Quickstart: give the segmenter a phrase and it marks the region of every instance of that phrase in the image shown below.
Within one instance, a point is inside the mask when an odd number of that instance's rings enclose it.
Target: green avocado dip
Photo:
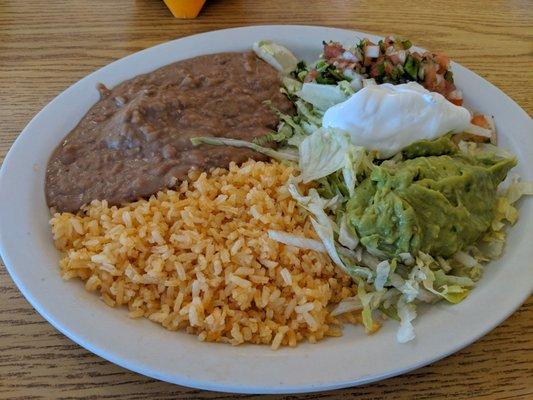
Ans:
[[[346,212],[348,222],[356,231],[362,244],[367,248],[394,257],[401,253],[409,253],[416,255],[420,251],[435,256],[448,257],[477,240],[490,227],[495,211],[497,186],[516,163],[515,159],[499,158],[492,154],[475,157],[455,152],[443,138],[441,142],[420,142],[410,149],[405,149],[403,153],[407,160],[396,162],[386,162],[376,166],[368,177],[356,187],[353,196],[347,201]]]

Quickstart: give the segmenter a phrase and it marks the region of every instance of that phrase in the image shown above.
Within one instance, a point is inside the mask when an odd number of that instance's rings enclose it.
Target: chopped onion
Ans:
[[[407,52],[404,50],[399,50],[397,53],[398,56],[401,64],[402,65],[404,64],[406,60]]]
[[[377,58],[379,55],[380,50],[379,46],[374,45],[370,45],[365,47],[365,57],[373,58]]]
[[[355,55],[349,51],[346,51],[342,54],[342,58],[349,61],[358,62],[359,60],[356,55]]]

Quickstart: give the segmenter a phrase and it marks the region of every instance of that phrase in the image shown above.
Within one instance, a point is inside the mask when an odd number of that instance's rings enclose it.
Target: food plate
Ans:
[[[354,42],[357,37],[380,38],[355,31],[309,26],[257,26],[210,32],[168,42],[121,59],[93,73],[67,89],[43,109],[21,133],[5,159],[0,175],[0,249],[2,257],[15,283],[37,311],[61,332],[85,348],[112,362],[142,374],[165,381],[204,389],[248,393],[288,393],[326,390],[368,383],[403,373],[433,362],[463,348],[491,330],[520,306],[532,291],[533,273],[530,264],[533,254],[532,239],[533,198],[521,200],[519,221],[510,231],[505,254],[500,260],[490,263],[477,287],[466,300],[454,307],[440,303],[428,310],[420,309],[421,317],[416,320],[417,339],[406,344],[396,343],[394,324],[387,324],[375,335],[367,336],[360,326],[346,326],[342,337],[275,351],[266,346],[249,345],[237,346],[200,342],[196,337],[182,332],[170,332],[146,320],[131,320],[125,311],[104,307],[98,296],[85,291],[80,281],[62,281],[58,268],[59,253],[54,248],[48,223],[49,215],[44,196],[44,179],[47,160],[56,145],[77,123],[99,96],[96,86],[99,81],[111,87],[125,80],[175,61],[203,54],[249,49],[254,41],[267,38],[287,46],[300,58],[311,62],[320,51],[322,41],[331,39],[345,43]],[[460,65],[452,64],[457,86],[463,89],[466,103],[483,113],[494,115],[502,147],[511,149],[520,160],[516,171],[526,180],[533,180],[533,124],[528,114],[496,87]]]

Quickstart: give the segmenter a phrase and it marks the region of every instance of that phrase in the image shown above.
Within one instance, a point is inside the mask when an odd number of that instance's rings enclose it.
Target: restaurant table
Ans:
[[[533,76],[533,3],[527,0],[489,1],[376,1],[208,0],[198,18],[191,20],[174,19],[162,1],[77,0],[61,1],[0,0],[0,161],[4,157],[16,137],[33,116],[60,92],[91,72],[115,60],[147,47],[192,34],[230,27],[263,24],[305,24],[348,28],[381,35],[393,33],[410,39],[417,45],[436,51],[445,51],[451,58],[498,86],[530,114],[533,110],[532,90]],[[2,264],[0,268],[0,398],[48,398],[91,399],[95,398],[154,399],[232,399],[240,396],[192,389],[154,380],[123,369],[85,350],[58,332],[33,309],[17,289]],[[323,393],[261,397],[265,399],[335,399],[341,397],[364,399],[440,398],[515,399],[533,398],[533,301],[532,297],[503,323],[478,341],[453,355],[407,374],[364,386]]]

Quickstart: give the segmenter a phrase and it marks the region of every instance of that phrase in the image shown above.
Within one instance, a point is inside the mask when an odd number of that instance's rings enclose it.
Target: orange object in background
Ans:
[[[181,18],[185,19],[190,18],[195,18],[199,13],[201,9],[205,2],[205,0],[163,0],[172,13],[176,18]]]

